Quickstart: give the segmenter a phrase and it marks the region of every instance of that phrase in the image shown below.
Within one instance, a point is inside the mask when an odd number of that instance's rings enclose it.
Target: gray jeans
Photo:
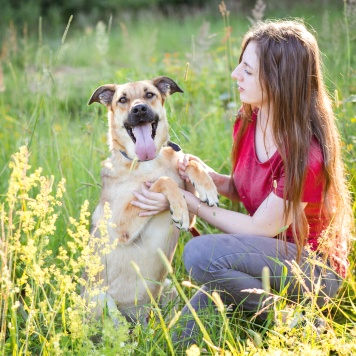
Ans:
[[[262,302],[268,298],[269,294],[262,294],[242,292],[242,290],[255,288],[262,290],[262,270],[266,265],[270,271],[270,287],[277,292],[282,291],[286,286],[288,300],[297,302],[305,298],[304,294],[309,291],[317,297],[317,305],[322,306],[325,302],[325,297],[331,297],[335,296],[341,284],[341,278],[332,270],[328,264],[315,263],[316,256],[309,256],[307,250],[303,250],[301,260],[299,264],[300,270],[298,278],[294,274],[290,265],[284,261],[296,260],[297,250],[295,243],[286,243],[275,238],[221,234],[200,236],[191,240],[186,244],[183,256],[186,270],[196,282],[204,285],[203,289],[210,292],[217,290],[225,304],[232,303],[247,311],[258,311],[262,306]],[[198,291],[193,297],[190,302],[196,311],[208,306],[209,299],[202,291]],[[188,338],[192,336],[193,330],[196,326],[191,318],[183,327],[184,328],[181,338]],[[317,296],[316,295],[315,286],[320,276],[321,280],[321,287]],[[182,311],[182,316],[189,316],[190,312],[186,305]],[[265,311],[258,316],[264,320],[269,312]]]

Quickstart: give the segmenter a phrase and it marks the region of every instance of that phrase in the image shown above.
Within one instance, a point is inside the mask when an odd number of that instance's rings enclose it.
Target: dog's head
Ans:
[[[168,141],[168,124],[164,107],[165,100],[168,95],[178,92],[183,92],[173,80],[165,76],[161,76],[151,80],[147,80],[123,84],[109,84],[101,86],[94,91],[87,105],[97,102],[103,104],[108,108],[109,116],[109,141],[110,149],[114,151],[120,150],[125,152],[129,158],[134,158],[136,154],[140,161],[142,161],[154,159],[163,145]]]

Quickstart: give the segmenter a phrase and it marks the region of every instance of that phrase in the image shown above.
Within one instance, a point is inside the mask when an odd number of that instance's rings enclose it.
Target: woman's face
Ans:
[[[250,41],[244,51],[242,59],[239,65],[234,70],[231,75],[233,79],[237,80],[238,88],[240,95],[240,100],[244,103],[249,104],[254,107],[262,108],[263,104],[263,94],[261,85],[259,79],[259,59],[256,52],[257,45],[255,41]]]

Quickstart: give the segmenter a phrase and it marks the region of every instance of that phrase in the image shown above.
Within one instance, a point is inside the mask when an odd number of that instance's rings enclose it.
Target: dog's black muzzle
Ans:
[[[138,104],[133,107],[129,113],[127,120],[124,124],[124,126],[134,143],[137,141],[133,134],[132,129],[136,126],[141,125],[149,122],[152,126],[152,137],[154,140],[159,119],[157,115],[155,115],[151,108],[145,104]]]
[[[149,106],[145,104],[138,104],[132,108],[128,116],[127,122],[125,123],[125,127],[132,127],[145,123],[153,123],[156,119],[156,118],[153,112]]]

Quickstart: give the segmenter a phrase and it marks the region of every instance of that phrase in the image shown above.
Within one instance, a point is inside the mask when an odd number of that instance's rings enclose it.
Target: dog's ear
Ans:
[[[114,84],[107,84],[102,86],[101,86],[95,90],[90,99],[88,103],[88,105],[92,104],[93,102],[97,102],[102,104],[106,106],[110,105],[112,101],[112,99],[116,89],[116,85]]]
[[[152,82],[165,97],[169,94],[173,94],[177,92],[179,92],[183,93],[183,90],[178,86],[176,82],[174,82],[171,78],[164,76],[160,76],[153,79],[152,78]]]

